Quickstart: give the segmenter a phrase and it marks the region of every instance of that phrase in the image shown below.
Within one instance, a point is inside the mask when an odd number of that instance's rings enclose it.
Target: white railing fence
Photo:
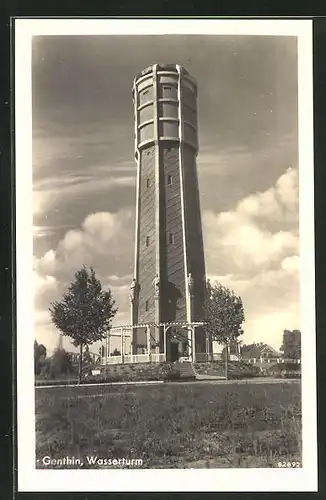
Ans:
[[[274,363],[295,363],[300,364],[302,360],[298,359],[294,359],[274,358],[266,358],[263,357],[259,358],[252,358],[246,359],[242,358],[242,360],[247,362],[251,364],[258,364],[269,363],[267,364]]]
[[[126,364],[138,363],[157,362],[157,363],[166,361],[166,356],[162,353],[159,354],[155,353],[149,354],[136,354],[138,355],[129,354],[114,356],[112,355],[102,359],[102,365],[111,365],[127,363]],[[268,358],[254,358],[244,359],[240,359],[251,364],[258,364],[285,363],[290,362],[300,364],[302,360],[298,359]],[[208,354],[204,353],[196,353],[196,362],[217,361],[222,361],[224,360],[223,356],[219,353]],[[240,361],[238,358],[232,360],[236,361]]]
[[[140,354],[136,355],[130,354],[114,356],[108,356],[107,358],[103,358],[102,363],[103,364],[111,365],[127,363],[126,364],[138,363],[157,362],[165,362],[166,360],[165,354],[158,354]]]

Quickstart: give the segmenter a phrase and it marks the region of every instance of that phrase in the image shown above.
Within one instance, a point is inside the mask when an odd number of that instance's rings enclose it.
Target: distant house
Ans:
[[[241,348],[241,359],[246,360],[246,359],[271,358],[280,358],[281,354],[275,349],[271,346],[263,343],[258,344],[244,345]]]
[[[214,360],[224,360],[225,358],[225,348],[222,344],[218,343],[214,340],[212,343],[212,351]],[[238,361],[239,359],[239,344],[233,343],[229,346],[229,360],[232,361]]]

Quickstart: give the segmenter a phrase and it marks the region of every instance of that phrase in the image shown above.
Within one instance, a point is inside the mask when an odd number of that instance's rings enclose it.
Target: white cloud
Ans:
[[[297,203],[298,195],[297,174],[294,169],[289,169],[285,174],[281,176],[274,187],[264,192],[251,195],[240,201],[234,210],[218,214],[211,211],[205,211],[203,215],[203,228],[206,257],[208,272],[215,274],[232,271],[236,268],[240,271],[253,271],[286,257],[288,254],[292,255],[299,252],[299,240],[297,226],[291,230],[270,229],[268,225],[278,219],[280,228],[285,220],[293,215],[297,218]]]
[[[236,212],[240,216],[256,218],[267,218],[272,221],[277,221],[281,222],[288,221],[298,221],[298,174],[297,169],[289,167],[285,173],[277,180],[275,186],[263,192],[256,193],[247,197],[239,202],[236,208]]]
[[[100,212],[87,216],[82,225],[81,229],[69,230],[59,243],[56,249],[49,250],[44,256],[37,260],[37,271],[42,274],[52,274],[56,275],[56,273],[69,275],[83,265],[92,265],[106,275],[117,271],[116,263],[120,264],[123,256],[130,256],[130,263],[132,260],[133,219],[131,211],[125,210],[117,213]]]
[[[49,297],[51,298],[56,292],[58,285],[56,278],[52,275],[46,274],[42,275],[37,272],[35,270],[33,274],[34,278],[33,286],[34,290],[35,300],[37,299],[37,296],[42,296],[46,301]]]
[[[238,202],[234,210],[217,214],[211,211],[203,213],[203,228],[207,275],[213,282],[217,281],[230,288],[243,299],[246,316],[244,342],[265,341],[278,348],[284,328],[299,328],[299,266],[298,201],[298,175],[296,169],[288,169],[278,180],[274,186],[264,192],[253,194]],[[287,230],[280,229],[285,221],[288,225]]]
[[[124,210],[117,213],[99,212],[86,217],[80,229],[69,230],[58,244],[56,249],[49,249],[40,259],[34,258],[35,285],[36,333],[46,345],[50,343],[52,347],[57,341],[57,335],[48,315],[48,307],[51,302],[60,298],[66,289],[69,282],[73,279],[75,271],[83,265],[93,266],[104,288],[109,287],[119,309],[119,316],[115,319],[126,323],[130,323],[129,304],[129,286],[132,276],[131,271],[128,267],[128,263],[133,264],[133,217],[131,211]]]
[[[281,208],[276,198],[274,189],[270,189],[262,193],[258,193],[254,195],[249,196],[240,202],[239,203],[237,209],[238,213],[248,217],[267,217],[272,218],[278,220],[282,213]]]
[[[295,255],[294,256],[288,257],[287,257],[282,261],[281,265],[282,269],[289,272],[290,273],[296,273],[299,271],[300,265],[300,260],[299,256]]]
[[[276,195],[279,200],[289,211],[293,211],[297,212],[298,208],[298,193],[299,185],[298,172],[295,168],[289,167],[286,172],[279,178],[276,184]]]

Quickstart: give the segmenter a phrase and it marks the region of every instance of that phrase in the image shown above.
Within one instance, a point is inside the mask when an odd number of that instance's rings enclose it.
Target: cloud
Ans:
[[[60,298],[73,278],[75,273],[82,265],[93,266],[104,288],[110,288],[119,308],[119,314],[116,319],[125,323],[130,323],[129,306],[129,287],[132,277],[133,255],[133,233],[134,225],[132,212],[126,209],[116,213],[103,212],[87,215],[80,228],[67,231],[55,249],[50,249],[40,258],[34,258],[34,284],[36,316],[35,315],[36,329],[45,344],[50,343],[52,347],[57,341],[57,334],[51,324],[48,312],[48,307],[51,302]]]
[[[286,257],[281,263],[281,265],[282,269],[290,273],[298,273],[300,265],[300,257],[296,255],[290,257]]]
[[[246,320],[244,324],[244,342],[248,343],[256,341],[262,341],[268,343],[277,349],[280,347],[280,342],[284,328],[290,329],[299,328],[299,316],[300,312],[299,301],[299,274],[293,264],[293,267],[284,269],[282,260],[281,268],[258,272],[254,277],[243,277],[237,273],[222,275],[207,275],[212,283],[217,282],[221,283],[229,288],[242,297]],[[299,257],[287,258],[290,262],[299,260]]]
[[[51,249],[37,261],[37,266],[38,270],[41,274],[52,273],[62,275],[70,274],[83,265],[94,265],[103,274],[107,275],[111,268],[112,274],[122,268],[125,275],[126,262],[127,266],[132,262],[133,216],[131,210],[123,210],[117,213],[101,212],[88,215],[83,222],[81,228],[67,231],[64,236],[59,242],[55,250]]]
[[[218,281],[231,288],[243,298],[246,316],[245,331],[245,341],[262,339],[277,347],[284,328],[298,327],[299,287],[299,240],[297,223],[298,187],[296,169],[291,169],[282,174],[273,187],[265,191],[249,195],[238,202],[232,210],[218,214],[210,210],[203,213],[203,223],[207,275],[214,281]],[[55,248],[49,250],[39,259],[35,258],[36,284],[36,308],[40,313],[48,308],[50,301],[59,299],[73,277],[74,272],[84,264],[93,266],[103,285],[111,289],[119,309],[114,324],[130,324],[129,285],[132,277],[134,222],[131,208],[116,213],[102,212],[90,214],[85,218],[80,227],[66,232]],[[49,323],[46,331],[52,331]],[[44,321],[40,327],[45,331]],[[286,223],[287,229],[281,228]]]
[[[265,341],[277,348],[284,328],[299,328],[299,267],[300,263],[299,250],[298,215],[298,174],[296,169],[288,169],[277,181],[274,186],[265,191],[250,195],[239,201],[233,210],[217,214],[210,210],[203,213],[203,228],[207,275],[212,282],[217,281],[230,288],[242,297],[246,316],[244,342]],[[288,230],[278,229],[286,225]]]
[[[55,293],[58,286],[58,283],[56,279],[53,275],[41,275],[34,271],[34,291],[36,295],[41,295],[43,298],[43,300],[47,300],[47,298],[51,298],[54,292]]]
[[[251,273],[272,265],[289,255],[296,255],[299,251],[299,241],[298,230],[295,223],[298,219],[298,193],[297,172],[294,168],[289,170],[281,176],[273,187],[265,191],[250,195],[239,201],[234,209],[228,212],[216,213],[211,210],[203,212],[203,229],[207,268],[209,273],[217,274],[233,272]],[[292,230],[282,230],[282,226],[289,225],[291,220]],[[277,230],[272,229],[277,226]]]
[[[289,168],[277,181],[275,186],[263,192],[254,194],[247,197],[238,203],[236,211],[243,216],[251,217],[259,219],[266,218],[280,222],[286,220],[297,220],[298,216],[298,174],[296,169]]]

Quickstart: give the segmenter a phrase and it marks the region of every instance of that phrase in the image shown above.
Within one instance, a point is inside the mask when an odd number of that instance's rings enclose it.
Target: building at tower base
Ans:
[[[133,91],[135,122],[135,157],[137,165],[136,216],[134,273],[131,294],[131,325],[189,322],[202,322],[204,318],[205,276],[205,267],[196,159],[198,147],[197,112],[197,84],[184,68],[176,64],[164,65],[155,64],[141,72],[134,80]],[[174,326],[167,330],[160,325],[150,329],[150,349],[156,353],[165,353],[167,360],[175,360],[181,355],[190,355],[194,342],[190,329]],[[148,342],[145,329],[135,328],[133,332],[133,354],[141,353]],[[195,332],[195,351],[203,354],[207,349],[204,327],[196,327]]]

